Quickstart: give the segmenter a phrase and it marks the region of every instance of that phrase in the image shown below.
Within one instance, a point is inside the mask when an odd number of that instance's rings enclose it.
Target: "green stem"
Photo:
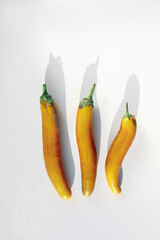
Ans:
[[[46,84],[43,84],[43,91],[42,95],[47,95],[48,94]]]
[[[42,100],[46,102],[51,105],[54,101],[51,96],[51,95],[48,94],[46,84],[43,84],[43,90],[42,94],[40,98],[40,102],[42,102]]]
[[[124,116],[124,118],[129,118],[129,120],[132,115],[133,117],[133,115],[129,113],[128,106],[128,102],[126,102],[126,112]]]
[[[126,102],[126,114],[130,113],[129,112],[128,107],[128,102]]]
[[[81,108],[92,105],[94,108],[93,104],[94,104],[92,97],[93,99],[93,95],[95,88],[96,84],[94,83],[90,92],[89,96],[87,98],[83,98],[80,103],[79,106],[79,108]]]
[[[90,92],[89,97],[88,95],[87,99],[92,99],[95,88],[96,84],[94,83]]]

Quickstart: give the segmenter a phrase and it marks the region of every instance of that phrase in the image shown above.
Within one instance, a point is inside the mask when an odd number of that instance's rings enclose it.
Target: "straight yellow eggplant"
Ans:
[[[95,88],[95,84],[94,84],[88,97],[89,98],[85,98],[80,102],[79,107],[77,112],[76,125],[76,135],[78,148],[79,152],[81,168],[82,190],[82,192],[85,197],[89,197],[92,193],[94,189],[96,179],[97,169],[97,153],[94,138],[92,126],[93,104],[92,96]]]
[[[119,173],[122,162],[132,143],[135,137],[136,131],[136,121],[135,117],[128,112],[128,103],[126,103],[126,113],[123,118],[122,120],[120,129],[116,136],[111,145],[106,159],[105,170],[107,180],[110,188],[111,188],[112,192],[116,194],[120,194],[121,190],[118,179],[119,179]]]
[[[63,164],[61,145],[60,137],[59,120],[59,115],[58,108],[55,102],[52,98],[47,92],[47,89],[45,83],[43,86],[43,93],[41,97],[40,96],[40,100],[42,119],[42,124],[43,146],[43,151],[45,164],[48,175],[51,181],[59,195],[64,199],[70,199],[71,197],[71,190],[66,177]]]

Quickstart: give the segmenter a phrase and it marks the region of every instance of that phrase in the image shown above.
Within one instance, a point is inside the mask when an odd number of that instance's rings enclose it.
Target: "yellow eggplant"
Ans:
[[[41,110],[42,118],[42,124],[43,146],[43,151],[45,164],[48,175],[51,181],[59,195],[64,199],[70,199],[71,197],[71,191],[65,172],[63,164],[61,145],[60,136],[60,128],[59,123],[60,125],[58,108],[55,102],[52,98],[47,92],[47,89],[45,83],[43,86],[43,93],[40,99]]]
[[[97,169],[97,153],[94,138],[92,126],[93,104],[92,96],[95,88],[95,84],[94,84],[88,98],[84,98],[80,103],[78,108],[76,122],[76,135],[78,148],[79,152],[81,168],[82,190],[82,192],[85,197],[89,197],[92,193],[94,189],[96,179]]]
[[[135,137],[136,131],[136,121],[135,117],[128,112],[128,103],[126,103],[126,113],[123,118],[121,122],[121,127],[111,145],[106,159],[105,170],[106,176],[109,186],[113,192],[113,193],[120,194],[121,190],[121,188],[119,184],[119,173],[122,162],[132,143]]]

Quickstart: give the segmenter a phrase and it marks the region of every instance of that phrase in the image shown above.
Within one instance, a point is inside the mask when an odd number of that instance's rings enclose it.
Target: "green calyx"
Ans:
[[[124,116],[122,117],[125,118],[129,118],[130,119],[133,115],[129,113],[128,107],[128,103],[126,101],[126,112]]]
[[[83,98],[80,103],[79,106],[79,108],[84,108],[84,107],[92,105],[94,107],[93,103],[94,105],[93,99],[92,99],[96,84],[93,84],[92,88],[88,97],[87,98]]]
[[[48,94],[46,84],[43,84],[43,92],[40,98],[40,102],[42,102],[42,100],[43,100],[49,104],[52,105],[53,102],[56,102],[52,99],[51,95]]]

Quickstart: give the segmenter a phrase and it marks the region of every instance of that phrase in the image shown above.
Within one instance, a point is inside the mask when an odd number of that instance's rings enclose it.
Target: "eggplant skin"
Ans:
[[[43,146],[43,151],[45,164],[48,175],[50,179],[56,190],[60,196],[62,198],[66,200],[71,198],[72,193],[67,179],[66,177],[64,168],[63,163],[61,145],[59,129],[59,117],[58,108],[55,102],[51,104],[43,100],[42,99],[41,104],[42,124]]]
[[[76,125],[76,135],[78,148],[79,152],[81,169],[82,188],[82,192],[85,197],[89,197],[92,193],[94,189],[96,179],[97,171],[97,153],[94,138],[92,126],[93,105],[89,105],[82,108],[78,108],[77,114]]]
[[[136,134],[136,130],[137,126],[135,117],[133,115],[130,117],[124,117],[122,120],[120,129],[112,143],[108,152],[107,159],[106,157],[105,171],[107,180],[110,188],[111,188],[112,192],[116,194],[120,194],[121,192],[121,188],[119,184],[119,173],[122,162],[132,143],[134,139]]]

